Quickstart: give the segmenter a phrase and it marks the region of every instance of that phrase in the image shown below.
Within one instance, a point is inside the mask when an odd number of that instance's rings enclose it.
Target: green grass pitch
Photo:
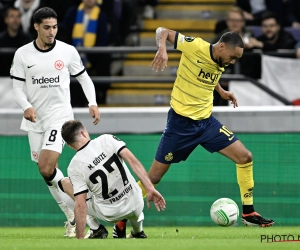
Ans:
[[[261,242],[262,235],[273,237],[278,241],[280,236],[282,240],[289,235],[289,239],[298,240],[300,233],[299,227],[292,227],[274,226],[269,228],[247,227],[232,227],[224,228],[216,226],[212,227],[145,227],[144,229],[149,239],[112,239],[112,226],[108,225],[109,234],[108,239],[102,240],[80,240],[63,237],[64,228],[52,227],[8,228],[0,227],[0,250],[24,250],[47,249],[51,250],[72,249],[108,249],[112,250],[116,249],[127,250],[139,249],[144,250],[150,249],[155,250],[192,249],[227,249],[231,250],[238,249],[253,249],[257,250],[262,249],[300,249],[300,242],[280,242],[266,243],[266,239]]]

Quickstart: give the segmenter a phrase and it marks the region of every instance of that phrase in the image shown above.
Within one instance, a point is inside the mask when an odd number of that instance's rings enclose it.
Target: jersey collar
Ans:
[[[91,140],[88,141],[88,142],[79,149],[76,151],[78,152],[83,149],[89,144]]]
[[[218,64],[218,62],[214,59],[213,54],[213,46],[214,45],[210,44],[210,56],[213,61]]]
[[[46,50],[42,50],[37,46],[36,41],[35,39],[33,42],[35,48],[40,52],[45,53],[50,51],[54,48],[56,44],[56,40],[54,40],[53,44],[50,48]]]

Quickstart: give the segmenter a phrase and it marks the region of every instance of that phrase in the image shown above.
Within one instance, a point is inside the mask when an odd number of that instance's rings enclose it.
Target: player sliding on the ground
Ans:
[[[166,40],[174,44],[174,48],[182,52],[181,58],[177,72],[177,75],[172,92],[170,103],[171,107],[168,114],[167,124],[160,141],[156,154],[155,159],[150,169],[148,174],[153,184],[157,184],[168,170],[171,164],[186,160],[192,151],[199,145],[203,147],[208,151],[212,153],[217,152],[229,158],[236,164],[237,178],[240,190],[243,211],[242,218],[242,222],[247,225],[258,225],[264,227],[270,226],[274,224],[274,220],[266,219],[256,212],[253,205],[253,186],[254,188],[252,154],[241,142],[234,133],[221,123],[212,115],[213,99],[213,93],[215,89],[223,99],[231,101],[234,107],[238,106],[237,100],[233,93],[226,91],[220,86],[219,81],[220,77],[224,71],[224,67],[235,63],[243,54],[244,43],[240,36],[234,32],[225,33],[216,44],[210,44],[200,38],[188,37],[167,28],[158,28],[156,32],[156,42],[158,50],[154,59],[151,65],[153,70],[164,70],[167,65],[168,57],[166,49]],[[140,185],[145,196],[146,193],[142,185]]]
[[[68,168],[68,177],[61,181],[65,191],[72,197],[74,193],[75,205],[76,234],[77,238],[84,238],[84,231],[86,224],[86,215],[88,214],[107,222],[116,222],[120,220],[127,219],[131,222],[132,229],[127,238],[147,238],[142,225],[144,218],[143,210],[144,204],[141,190],[124,162],[124,160],[128,163],[133,171],[143,184],[147,193],[147,204],[149,209],[152,200],[157,210],[165,210],[165,201],[161,194],[156,190],[148,177],[145,169],[133,154],[126,148],[126,144],[115,136],[109,134],[101,135],[95,139],[91,140],[87,131],[84,127],[81,122],[73,120],[65,123],[62,128],[62,136],[66,143],[73,149],[77,151],[76,155],[72,159]],[[98,233],[102,235],[109,234],[104,227],[95,232],[91,231],[89,238],[97,237]]]

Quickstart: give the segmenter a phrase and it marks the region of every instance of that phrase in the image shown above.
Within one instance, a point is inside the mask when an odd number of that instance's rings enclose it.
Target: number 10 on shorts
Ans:
[[[230,131],[227,127],[223,125],[219,130],[220,133],[224,133],[228,138],[230,141],[232,140],[234,136],[232,131]]]

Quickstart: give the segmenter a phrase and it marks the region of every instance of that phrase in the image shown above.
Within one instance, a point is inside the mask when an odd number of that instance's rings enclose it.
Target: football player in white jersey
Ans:
[[[75,207],[74,209],[77,228],[76,229],[77,238],[83,238],[86,221],[86,213],[107,222],[116,222],[127,218],[131,222],[132,229],[127,238],[147,238],[143,230],[142,223],[144,218],[143,211],[144,204],[141,190],[125,163],[124,160],[128,163],[133,171],[144,185],[148,192],[147,201],[148,208],[150,208],[150,201],[153,201],[157,210],[165,210],[165,201],[161,194],[155,189],[142,165],[132,153],[126,148],[126,144],[115,136],[109,134],[105,134],[91,140],[89,134],[80,121],[71,120],[62,125],[62,136],[66,143],[77,152],[71,161],[68,167],[68,174],[69,178],[63,178],[62,183],[64,190],[75,198]]]
[[[55,39],[57,32],[57,16],[55,11],[50,8],[45,7],[37,10],[33,16],[34,22],[34,26],[37,32],[37,39],[30,43],[19,48],[15,53],[11,69],[11,77],[13,80],[13,86],[14,98],[17,103],[24,111],[24,115],[21,126],[22,130],[28,131],[28,135],[31,153],[31,159],[38,164],[39,171],[47,183],[51,193],[58,204],[67,217],[66,230],[65,236],[75,237],[75,231],[74,213],[66,204],[67,195],[61,192],[59,186],[59,181],[64,177],[62,172],[58,168],[57,162],[64,146],[64,142],[61,136],[61,127],[64,122],[73,119],[73,114],[70,102],[70,75],[75,77],[81,84],[86,97],[89,103],[89,112],[94,119],[93,123],[96,125],[100,119],[100,114],[97,105],[95,94],[95,89],[93,83],[85,70],[78,53],[74,47]]]

